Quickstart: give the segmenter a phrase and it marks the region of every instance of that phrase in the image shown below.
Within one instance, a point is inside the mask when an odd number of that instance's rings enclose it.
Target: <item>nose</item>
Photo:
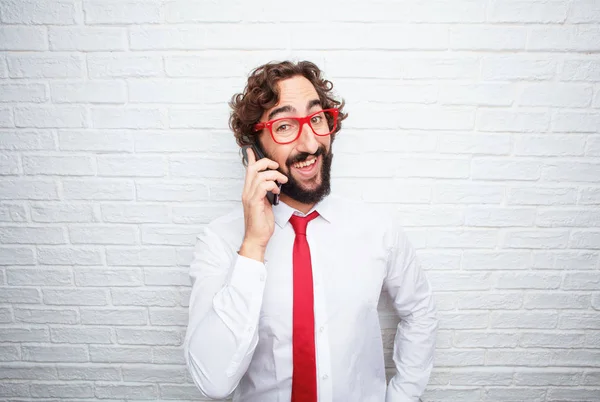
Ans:
[[[303,125],[302,130],[298,139],[298,142],[296,147],[299,152],[305,152],[313,154],[317,151],[319,147],[319,143],[317,140],[316,136],[312,130],[308,123]]]

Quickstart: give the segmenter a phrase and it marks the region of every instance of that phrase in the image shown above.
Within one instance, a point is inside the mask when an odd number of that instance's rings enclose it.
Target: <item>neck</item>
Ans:
[[[309,204],[305,204],[295,200],[284,194],[280,194],[280,200],[292,208],[302,212],[302,213],[306,214],[314,207],[315,203]]]

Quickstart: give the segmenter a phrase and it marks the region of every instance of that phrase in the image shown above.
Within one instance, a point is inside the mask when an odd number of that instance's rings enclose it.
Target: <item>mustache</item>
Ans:
[[[305,152],[300,153],[296,155],[292,158],[290,158],[286,161],[286,165],[288,168],[292,165],[299,162],[305,161],[310,155],[317,157],[321,155],[325,155],[326,151],[324,146],[319,146],[318,150],[313,154]]]

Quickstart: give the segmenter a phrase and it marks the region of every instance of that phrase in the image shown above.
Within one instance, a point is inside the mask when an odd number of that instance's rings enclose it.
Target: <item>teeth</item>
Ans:
[[[299,168],[301,168],[312,165],[313,164],[316,162],[316,158],[306,161],[295,164],[294,167]]]

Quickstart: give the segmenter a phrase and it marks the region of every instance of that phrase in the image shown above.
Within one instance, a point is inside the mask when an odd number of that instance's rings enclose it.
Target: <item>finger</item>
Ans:
[[[253,197],[253,199],[258,200],[262,199],[262,198],[266,197],[267,192],[271,191],[272,192],[278,194],[280,191],[279,186],[273,181],[265,181],[260,184],[260,185],[256,187]]]
[[[254,171],[254,172],[263,171],[269,169],[275,170],[279,167],[278,163],[270,159],[266,158],[263,158],[248,166],[250,167],[248,168]]]
[[[271,180],[272,181],[277,181],[280,183],[287,183],[289,179],[285,175],[278,171],[274,170],[268,170],[260,172],[256,175],[256,180],[261,181]]]
[[[248,166],[256,162],[256,157],[254,152],[251,147],[248,147],[246,150],[248,162]]]

